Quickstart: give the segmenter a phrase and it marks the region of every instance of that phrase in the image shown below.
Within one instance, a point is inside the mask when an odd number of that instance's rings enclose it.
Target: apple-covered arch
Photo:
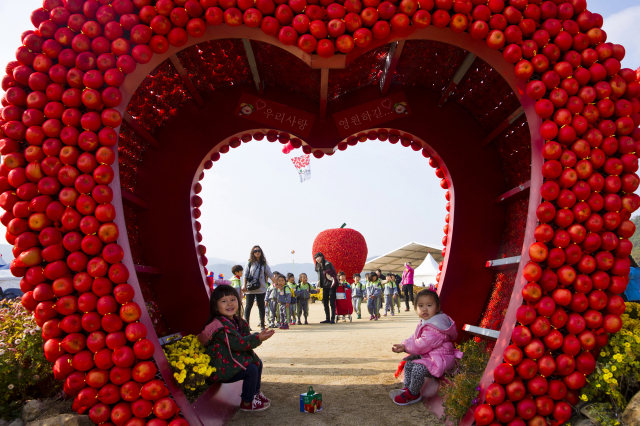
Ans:
[[[624,289],[628,272],[629,237],[634,231],[627,214],[637,209],[636,146],[640,87],[632,70],[620,70],[623,47],[607,44],[600,17],[587,11],[585,2],[490,1],[480,4],[462,1],[414,2],[406,0],[397,6],[387,2],[378,4],[371,34],[359,27],[351,8],[368,10],[358,2],[326,5],[327,21],[344,19],[347,33],[337,36],[343,26],[338,22],[329,23],[332,38],[321,38],[316,47],[321,58],[306,52],[314,42],[307,36],[300,37],[299,48],[290,46],[294,29],[306,20],[298,16],[293,27],[284,26],[279,43],[272,35],[274,26],[291,21],[301,2],[283,5],[262,20],[263,31],[252,29],[260,9],[234,2],[215,5],[209,2],[81,1],[47,0],[31,17],[38,32],[26,33],[3,81],[3,128],[1,173],[3,220],[8,226],[7,240],[16,246],[12,272],[25,278],[23,303],[43,325],[46,352],[69,394],[76,394],[75,409],[93,406],[94,419],[102,420],[106,412],[114,423],[147,424],[130,415],[128,400],[121,401],[115,389],[132,366],[136,381],[144,383],[156,366],[150,360],[152,325],[140,291],[132,291],[138,275],[155,274],[153,268],[135,267],[125,232],[122,193],[116,159],[117,130],[130,96],[160,60],[202,39],[227,37],[268,41],[309,62],[329,66],[344,57],[347,62],[384,43],[421,39],[441,40],[476,52],[508,81],[524,107],[531,130],[531,187],[522,255],[513,294],[492,359],[483,380],[484,388],[495,379],[494,388],[514,382],[515,373],[510,363],[503,363],[502,351],[513,341],[505,358],[512,364],[518,363],[520,345],[528,359],[535,360],[541,346],[551,349],[544,335],[546,321],[561,331],[562,339],[576,343],[572,336],[603,335],[619,330],[622,305],[619,295]],[[549,394],[552,410],[546,414],[559,424],[567,419],[567,402],[575,402],[575,392],[593,368],[592,339],[583,338],[572,359],[578,369],[565,375],[525,377],[527,392],[540,398]],[[477,424],[513,421],[513,404],[503,401],[495,407],[483,404],[475,411]],[[162,417],[174,407],[157,381],[147,381],[145,394],[158,401],[155,416]],[[101,389],[86,385],[86,373],[95,367],[111,368],[110,382]],[[155,343],[156,361],[161,370],[167,362]],[[199,422],[192,410],[182,409],[191,425]],[[456,270],[445,270],[441,292],[446,292],[448,279]],[[447,240],[447,259],[454,257],[453,236]],[[515,402],[523,417],[529,399]],[[406,124],[400,131],[418,135],[422,132]],[[140,207],[142,201],[125,194],[126,201]],[[330,153],[333,146],[318,144],[313,147]],[[515,73],[522,80],[517,83],[508,63],[516,63]],[[533,413],[529,421],[544,422],[542,415]],[[347,54],[332,57],[332,45]],[[586,299],[590,315],[581,315]],[[245,7],[245,23],[237,21]],[[465,226],[460,220],[449,232]],[[156,418],[148,423],[163,424]]]

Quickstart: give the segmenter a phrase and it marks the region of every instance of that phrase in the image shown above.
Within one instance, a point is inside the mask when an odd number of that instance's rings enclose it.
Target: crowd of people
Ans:
[[[339,290],[349,289],[352,296],[353,310],[361,319],[362,302],[366,301],[371,321],[379,320],[384,301],[383,316],[400,312],[400,284],[404,293],[406,312],[411,300],[419,320],[415,333],[401,343],[392,345],[391,350],[396,353],[406,353],[404,368],[404,388],[393,397],[393,402],[399,405],[408,405],[420,401],[422,397],[434,394],[444,373],[454,368],[456,360],[463,355],[451,343],[457,338],[456,326],[452,319],[442,312],[438,294],[426,288],[413,297],[413,268],[406,262],[403,275],[398,282],[394,274],[383,275],[378,271],[365,274],[364,281],[359,273],[353,275],[353,285],[348,284],[345,272],[337,271],[322,253],[316,253],[314,258],[318,275],[318,287],[314,288],[308,281],[306,274],[300,274],[297,281],[292,273],[286,275],[271,271],[260,246],[253,246],[247,266],[237,265],[233,267],[232,285],[220,285],[213,289],[210,298],[210,315],[202,331],[198,337],[210,356],[212,366],[216,369],[209,381],[227,383],[243,381],[240,410],[253,412],[268,409],[271,403],[261,390],[262,362],[253,350],[275,334],[274,328],[288,329],[289,325],[308,324],[308,302],[311,295],[321,290],[326,318],[322,323],[336,323],[336,296]],[[260,333],[252,333],[249,324],[251,307],[257,302],[260,318]],[[268,312],[269,328],[264,325]],[[246,307],[240,302],[246,296]]]
[[[353,312],[357,319],[362,319],[362,305],[364,301],[369,314],[369,320],[376,321],[389,314],[393,316],[401,311],[400,297],[404,297],[406,311],[410,311],[409,302],[413,303],[413,269],[410,262],[406,263],[402,277],[392,273],[384,275],[380,269],[365,274],[363,282],[361,273],[353,274],[353,283],[349,284],[346,274],[342,271],[337,272],[331,262],[320,252],[314,256],[315,269],[318,274],[318,280],[316,286],[309,283],[307,274],[301,273],[297,278],[291,273],[286,274],[271,270],[260,247],[253,246],[246,266],[236,265],[232,267],[231,285],[238,293],[240,300],[246,299],[244,310],[244,319],[249,323],[252,307],[257,303],[260,320],[259,329],[273,328],[288,329],[290,325],[308,324],[308,306],[312,294],[320,294],[324,307],[326,319],[320,322],[333,324],[340,320],[346,321],[346,315],[338,313],[336,306],[337,292],[350,293]]]

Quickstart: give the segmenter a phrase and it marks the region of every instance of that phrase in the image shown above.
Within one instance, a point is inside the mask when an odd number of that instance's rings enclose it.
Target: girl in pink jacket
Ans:
[[[422,400],[421,390],[425,384],[425,380],[430,381],[427,385],[428,390],[426,396],[431,396],[439,387],[439,378],[447,371],[455,366],[456,358],[462,358],[462,352],[455,349],[453,342],[457,337],[457,331],[454,321],[440,310],[440,301],[437,293],[430,290],[423,290],[417,294],[414,307],[420,319],[415,334],[400,344],[394,344],[392,351],[398,353],[405,352],[409,354],[404,365],[404,381],[405,387],[402,393],[395,397],[394,402],[399,405],[408,405]]]

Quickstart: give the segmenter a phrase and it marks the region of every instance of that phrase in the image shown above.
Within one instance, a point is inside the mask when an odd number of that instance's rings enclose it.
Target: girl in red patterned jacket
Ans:
[[[220,285],[211,293],[210,302],[210,315],[203,331],[198,337],[201,343],[207,347],[206,353],[212,358],[210,364],[217,370],[209,380],[216,382],[230,383],[243,381],[240,410],[245,411],[261,411],[269,408],[270,402],[260,390],[261,384],[262,362],[253,350],[274,334],[274,330],[267,329],[257,333],[251,334],[248,323],[242,318],[242,307],[238,300],[238,293],[233,287],[226,285]],[[236,315],[238,308],[240,313]]]

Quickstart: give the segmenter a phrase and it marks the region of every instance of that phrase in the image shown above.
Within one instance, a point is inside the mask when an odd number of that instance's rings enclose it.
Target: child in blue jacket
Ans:
[[[361,319],[361,305],[362,301],[366,294],[366,285],[360,281],[361,275],[357,273],[353,275],[354,282],[352,286],[352,302],[354,311],[357,315],[357,319]]]
[[[310,298],[310,294],[316,294],[317,290],[312,287],[307,281],[308,279],[306,274],[302,273],[299,277],[299,283],[295,287],[295,294],[297,301],[298,307],[297,305],[298,324],[302,324],[301,320],[301,316],[304,315],[305,320],[304,324],[308,326],[307,316],[308,318],[308,303]]]
[[[367,306],[370,314],[371,315],[370,320],[379,320],[379,311],[380,307],[379,300],[382,294],[383,287],[376,273],[372,272],[369,276],[369,285],[367,288],[367,293],[366,293],[368,300]]]
[[[286,277],[282,275],[277,276],[276,295],[279,307],[280,329],[289,329],[288,316],[288,310],[290,306],[291,298],[291,292],[289,288],[286,284]]]
[[[387,316],[387,313],[390,309],[391,313],[391,316],[394,316],[394,296],[397,295],[397,291],[396,287],[395,278],[392,273],[387,275],[387,280],[384,285],[385,310],[384,316]]]

